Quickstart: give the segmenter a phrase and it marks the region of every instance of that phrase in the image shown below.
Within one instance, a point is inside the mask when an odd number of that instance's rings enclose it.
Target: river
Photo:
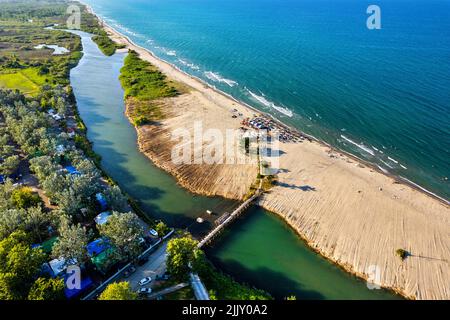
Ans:
[[[218,198],[211,198],[193,195],[181,188],[173,177],[153,165],[138,149],[136,132],[124,114],[123,90],[118,79],[125,54],[117,53],[110,57],[104,56],[87,33],[73,31],[82,37],[84,55],[78,66],[71,70],[71,81],[81,117],[88,129],[88,139],[94,143],[93,147],[95,152],[102,156],[102,167],[120,186],[126,192],[137,201],[143,210],[153,218],[162,219],[172,226],[190,229],[196,225],[195,219],[209,209],[218,212],[224,212],[236,206],[236,202]],[[206,252],[215,265],[238,280],[268,291],[276,298],[281,298],[291,295],[296,295],[298,299],[395,299],[399,297],[385,290],[369,290],[364,282],[347,273],[314,252],[282,221],[274,215],[258,207],[254,207],[227,230]]]

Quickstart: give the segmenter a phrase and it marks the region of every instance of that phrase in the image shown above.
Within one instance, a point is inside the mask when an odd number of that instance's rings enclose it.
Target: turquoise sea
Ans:
[[[233,96],[329,143],[375,163],[385,170],[404,177],[449,200],[450,154],[450,0],[383,0],[379,1],[353,0],[93,0],[86,0],[96,12],[110,24],[138,44],[151,50],[156,55]],[[381,10],[382,30],[370,30],[366,28],[367,8],[371,4],[377,4]]]

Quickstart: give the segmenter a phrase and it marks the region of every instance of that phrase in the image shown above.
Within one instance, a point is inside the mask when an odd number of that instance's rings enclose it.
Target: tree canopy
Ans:
[[[34,283],[30,290],[28,296],[28,300],[61,300],[65,298],[64,293],[64,287],[65,287],[63,279],[58,279],[38,278]]]
[[[168,272],[177,279],[182,280],[187,276],[190,271],[190,267],[195,268],[198,264],[200,257],[204,254],[201,250],[197,248],[198,242],[190,237],[188,236],[184,236],[186,237],[176,238],[169,241],[167,247],[167,259],[166,263]]]
[[[99,297],[98,300],[135,300],[138,298],[137,293],[133,292],[129,283],[127,282],[118,282],[120,283],[115,283],[109,284]]]
[[[42,265],[45,260],[45,256],[40,249],[32,249],[28,237],[24,231],[16,231],[6,238],[0,241],[0,300],[17,299],[22,299],[26,297],[33,281],[33,279],[38,273]]]
[[[99,227],[99,231],[101,235],[109,239],[117,250],[118,255],[122,258],[127,257],[130,259],[134,259],[140,254],[142,250],[140,245],[140,241],[144,234],[144,230],[137,216],[133,212],[123,213],[113,212],[107,223]]]

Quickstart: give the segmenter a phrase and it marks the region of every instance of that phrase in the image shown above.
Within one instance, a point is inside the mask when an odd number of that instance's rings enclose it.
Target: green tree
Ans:
[[[0,201],[0,212],[8,209],[12,209],[14,207],[11,198],[11,196],[15,188],[11,179],[7,179],[4,184],[0,184],[0,199],[3,201]]]
[[[22,298],[22,296],[17,291],[15,283],[16,281],[15,275],[12,273],[4,273],[0,272],[0,300],[18,300]]]
[[[194,272],[197,267],[198,269],[199,259],[203,256],[201,250],[197,248],[198,242],[190,237],[185,235],[185,237],[173,239],[168,242],[167,249],[167,257],[166,264],[168,272],[174,277],[179,280],[184,280],[190,271],[190,266],[194,266]]]
[[[38,178],[40,182],[44,181],[45,179],[58,170],[58,167],[52,160],[49,156],[40,156],[42,157],[37,157],[30,160],[30,169],[35,173]]]
[[[38,194],[33,192],[30,187],[22,187],[24,188],[17,189],[12,192],[12,201],[15,207],[19,208],[20,209],[26,209],[31,207],[35,207],[42,204],[42,200]]]
[[[114,212],[106,224],[99,226],[99,230],[101,235],[108,238],[117,250],[118,257],[121,259],[125,258],[132,259],[136,258],[141,252],[140,241],[144,234],[144,230],[137,216],[133,212],[123,213]]]
[[[98,300],[136,300],[138,296],[137,295],[136,293],[131,290],[131,285],[127,282],[118,282],[120,283],[115,283],[109,284],[99,297]]]
[[[16,171],[19,165],[20,161],[18,156],[16,155],[13,155],[6,157],[0,165],[0,174],[7,175],[7,176],[10,175]]]
[[[124,212],[129,208],[127,199],[122,193],[122,192],[118,186],[113,186],[109,188],[104,192],[104,194],[105,198],[110,207],[115,211],[122,212]]]
[[[26,297],[33,279],[38,273],[42,265],[45,260],[45,256],[40,249],[32,249],[28,237],[24,231],[15,231],[7,238],[3,239],[0,243],[0,299],[22,299]]]
[[[24,222],[26,214],[25,210],[21,209],[7,209],[3,210],[0,210],[0,241],[7,237],[12,233],[20,229],[24,229]]]
[[[44,212],[41,207],[32,207],[28,209],[24,218],[25,229],[28,230],[33,238],[34,239],[42,243],[44,237],[48,235],[48,227],[56,225],[56,219],[53,213]]]
[[[58,241],[54,245],[52,251],[52,256],[55,258],[64,258],[67,262],[75,260],[80,264],[87,260],[87,254],[86,247],[89,241],[89,237],[87,233],[85,228],[79,225],[75,225],[71,224],[68,218],[63,218],[59,230],[59,234]]]
[[[170,229],[163,221],[161,221],[157,223],[154,229],[157,231],[159,237],[162,237],[168,233]]]
[[[64,300],[64,287],[65,287],[63,279],[58,279],[38,278],[32,286],[28,295],[28,300]]]

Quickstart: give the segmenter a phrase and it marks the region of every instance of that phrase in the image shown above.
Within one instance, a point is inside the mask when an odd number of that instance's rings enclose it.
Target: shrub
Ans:
[[[39,195],[33,192],[30,188],[26,187],[18,189],[17,189],[12,192],[12,201],[15,207],[19,208],[20,209],[27,209],[27,208],[39,206],[42,202],[42,201]]]
[[[159,237],[163,237],[164,236],[168,233],[170,229],[164,222],[161,221],[157,223],[154,229],[157,231]]]
[[[134,120],[134,125],[137,126],[141,126],[149,123],[149,119],[148,121],[147,117],[143,116],[137,116]]]
[[[409,254],[408,251],[405,250],[400,248],[396,250],[396,254],[402,259],[402,261],[406,259],[407,258]]]

